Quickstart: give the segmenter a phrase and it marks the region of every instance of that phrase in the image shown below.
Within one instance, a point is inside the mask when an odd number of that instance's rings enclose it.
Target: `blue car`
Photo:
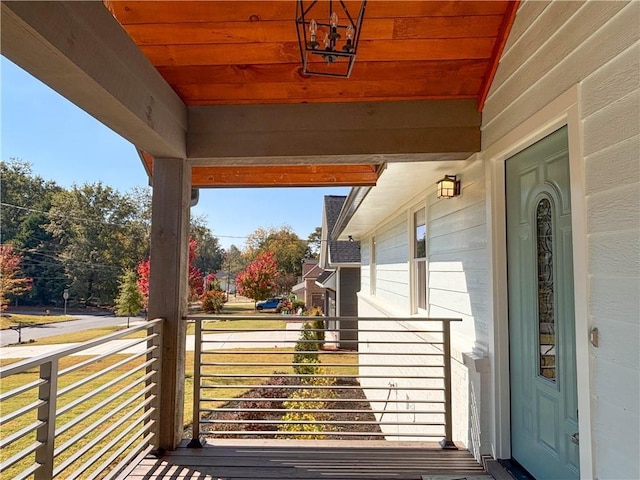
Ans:
[[[263,301],[257,302],[256,307],[257,311],[261,311],[265,309],[275,309],[277,313],[280,309],[283,298],[274,297]]]

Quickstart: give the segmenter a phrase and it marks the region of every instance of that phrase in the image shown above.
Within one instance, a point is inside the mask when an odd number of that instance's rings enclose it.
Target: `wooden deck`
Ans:
[[[159,459],[148,455],[126,478],[131,480],[190,479],[207,480],[286,479],[324,480],[329,479],[415,480],[430,479],[492,479],[466,450],[442,450],[435,444],[399,442],[312,441],[217,441],[214,445],[208,445],[201,449],[186,448],[186,443],[175,451],[169,452]]]

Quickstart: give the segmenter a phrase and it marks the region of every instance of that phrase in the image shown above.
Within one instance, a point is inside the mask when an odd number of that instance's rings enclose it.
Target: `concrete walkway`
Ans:
[[[224,349],[293,348],[297,340],[302,323],[298,322],[287,323],[287,330],[267,332],[228,332],[217,334],[205,334],[203,340],[203,349],[206,351]],[[0,347],[0,359],[16,359],[29,358],[51,354],[67,348],[79,345],[79,343],[62,343],[64,344],[44,345],[30,344],[11,347]],[[115,340],[73,355],[98,355],[112,350],[119,346],[125,345],[132,340]],[[146,344],[142,342],[135,346],[119,352],[125,354],[137,353],[146,349]],[[187,351],[194,351],[195,335],[187,335],[186,344]]]

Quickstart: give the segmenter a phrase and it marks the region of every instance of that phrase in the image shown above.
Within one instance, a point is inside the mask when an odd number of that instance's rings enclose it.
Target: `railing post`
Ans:
[[[200,436],[200,394],[201,372],[201,359],[202,337],[202,321],[196,319],[195,322],[194,349],[194,363],[193,392],[192,438],[188,446],[190,448],[200,448],[204,446],[205,442],[204,438]]]
[[[39,387],[38,397],[40,401],[46,402],[38,408],[38,420],[44,423],[36,430],[36,440],[41,444],[35,452],[35,460],[40,466],[34,476],[35,480],[50,480],[53,476],[53,465],[55,441],[56,407],[57,399],[58,360],[54,359],[45,363],[40,366],[40,379],[46,382]]]
[[[439,443],[443,449],[457,449],[452,439],[453,435],[452,428],[452,394],[451,373],[450,322],[447,320],[443,320],[443,355],[444,377],[445,423],[445,438]]]

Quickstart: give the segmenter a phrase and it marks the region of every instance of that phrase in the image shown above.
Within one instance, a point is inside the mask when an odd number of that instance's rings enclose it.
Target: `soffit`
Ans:
[[[343,102],[470,98],[482,103],[495,68],[517,1],[368,1],[356,62],[350,79],[303,76],[295,25],[296,1],[109,1],[105,4],[144,54],[188,106],[232,104]],[[359,3],[346,1],[350,11],[357,12]]]
[[[380,177],[375,188],[371,188],[339,236],[337,240],[347,240],[351,237],[356,240],[361,239],[375,229],[382,225],[382,222],[396,214],[400,214],[413,206],[412,204],[425,203],[426,195],[432,193],[435,197],[435,183],[446,174],[460,170],[465,163],[460,161],[440,162],[393,163],[388,165]]]

